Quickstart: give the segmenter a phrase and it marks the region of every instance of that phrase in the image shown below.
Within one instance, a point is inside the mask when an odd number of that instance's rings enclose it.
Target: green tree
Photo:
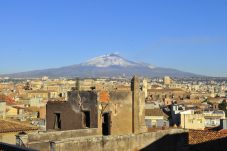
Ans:
[[[226,100],[223,100],[222,103],[221,103],[218,105],[219,109],[224,111],[227,117],[227,111],[226,107],[227,109],[227,104]]]

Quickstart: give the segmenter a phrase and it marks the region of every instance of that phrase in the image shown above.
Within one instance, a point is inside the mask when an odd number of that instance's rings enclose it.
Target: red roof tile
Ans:
[[[0,133],[15,132],[29,131],[32,130],[38,130],[38,128],[33,126],[28,125],[13,121],[4,120],[0,120]]]
[[[227,134],[225,133],[218,132],[214,131],[210,131],[190,130],[189,133],[189,144],[191,145],[203,143],[210,141],[216,140],[218,139],[227,137]]]

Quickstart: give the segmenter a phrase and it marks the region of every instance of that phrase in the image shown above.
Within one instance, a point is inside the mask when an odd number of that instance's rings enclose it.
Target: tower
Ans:
[[[132,97],[132,132],[135,133],[139,133],[139,128],[140,130],[139,125],[140,127],[139,118],[139,97],[140,85],[139,78],[136,76],[134,76],[131,81],[131,85]]]
[[[143,88],[142,89],[144,93],[145,97],[146,99],[148,95],[147,88],[148,90],[148,86],[147,79],[143,79]]]

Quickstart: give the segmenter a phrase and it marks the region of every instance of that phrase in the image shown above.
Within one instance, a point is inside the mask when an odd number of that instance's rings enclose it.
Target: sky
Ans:
[[[227,0],[63,0],[2,0],[0,3],[0,74],[41,69],[71,65],[81,63],[91,58],[110,53],[117,52],[122,56],[129,60],[146,62],[156,66],[167,67],[204,75],[215,76],[227,76]]]

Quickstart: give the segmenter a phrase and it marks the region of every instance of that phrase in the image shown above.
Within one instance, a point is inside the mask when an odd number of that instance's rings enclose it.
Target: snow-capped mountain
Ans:
[[[85,62],[80,64],[74,65],[58,68],[39,70],[10,74],[0,75],[1,76],[5,76],[15,78],[35,78],[45,76],[54,77],[52,78],[65,77],[88,77],[92,78],[105,77],[116,77],[121,76],[130,77],[134,75],[144,76],[149,77],[162,77],[168,75],[168,76],[177,77],[195,77],[199,76],[191,73],[185,72],[184,72],[174,69],[158,67],[145,63],[129,61],[130,60],[125,59],[117,54],[108,54],[110,55],[105,55],[97,57],[96,57]]]
[[[129,61],[128,61],[125,59],[116,54],[108,54],[110,55],[105,55],[97,57],[94,58],[89,60],[84,63],[83,63],[80,65],[89,66],[101,67],[118,66],[126,67],[131,66],[137,66],[137,64],[133,62]]]
[[[93,58],[89,60],[84,63],[80,64],[83,66],[87,66],[104,67],[116,66],[127,67],[133,67],[146,66],[152,68],[154,68],[154,66],[144,63],[139,63],[127,60],[117,54],[109,54],[105,55]]]

